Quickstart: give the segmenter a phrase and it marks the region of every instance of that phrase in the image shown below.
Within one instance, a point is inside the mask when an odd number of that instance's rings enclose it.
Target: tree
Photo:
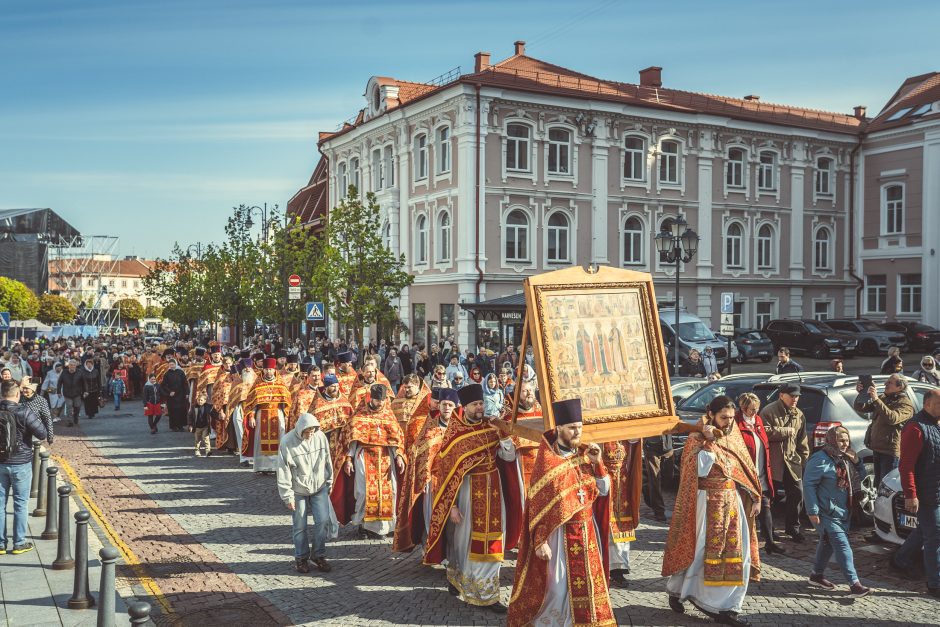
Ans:
[[[11,319],[22,320],[34,318],[39,313],[39,300],[29,287],[19,281],[5,277],[0,277],[0,311],[6,311],[10,312]]]
[[[146,306],[145,309],[144,318],[163,318],[163,308],[158,305],[151,304]]]
[[[113,306],[116,308],[120,307],[120,313],[122,321],[138,321],[144,317],[145,311],[143,306],[138,300],[131,298],[127,298],[116,301]]]
[[[192,327],[201,319],[214,319],[214,292],[206,288],[207,267],[205,262],[190,255],[176,243],[169,260],[158,260],[147,276],[142,279],[144,294],[163,305],[162,315],[174,322]],[[208,252],[213,251],[210,244]]]
[[[321,267],[330,269],[321,277],[327,287],[325,294],[332,316],[342,325],[351,326],[356,340],[361,341],[363,327],[388,317],[391,301],[399,296],[402,290],[413,282],[413,277],[401,269],[405,266],[404,254],[396,257],[384,243],[380,231],[380,210],[374,194],[368,192],[364,202],[352,185],[348,195],[330,214],[326,234],[326,242],[321,255]]]
[[[77,314],[77,309],[66,297],[59,295],[48,293],[39,297],[39,310],[37,315],[37,319],[45,324],[70,323],[74,321]]]

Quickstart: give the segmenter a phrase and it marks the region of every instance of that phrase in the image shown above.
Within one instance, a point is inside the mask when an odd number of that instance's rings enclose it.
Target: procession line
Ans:
[[[81,480],[66,460],[57,455],[51,456],[68,476],[74,489],[98,524],[106,533],[115,547],[120,551],[126,564],[132,568],[136,577],[144,588],[162,608],[164,614],[170,615],[175,614],[169,602],[156,582],[146,574],[144,565],[129,546],[122,539],[108,521],[103,513],[83,487]]]

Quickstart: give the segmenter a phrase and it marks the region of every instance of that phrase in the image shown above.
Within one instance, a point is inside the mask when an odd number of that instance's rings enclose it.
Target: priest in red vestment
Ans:
[[[398,552],[409,552],[417,545],[423,545],[428,529],[433,498],[440,481],[440,469],[438,458],[444,434],[459,402],[457,391],[450,388],[435,388],[435,392],[438,396],[438,410],[432,411],[428,420],[421,419],[422,430],[415,438],[413,445],[407,449],[410,462],[406,468],[401,488],[399,492],[396,527],[392,550]]]
[[[506,608],[500,601],[499,571],[506,551],[516,547],[521,523],[522,497],[515,447],[511,438],[502,436],[496,424],[503,425],[498,419],[484,420],[483,390],[479,384],[469,384],[458,391],[463,415],[453,415],[444,434],[438,461],[441,475],[440,483],[435,493],[425,550],[424,563],[428,565],[440,564],[447,559],[448,592],[469,604],[486,607],[497,613],[505,613]]]
[[[377,369],[373,361],[368,360],[362,368],[359,376],[354,382],[348,395],[349,401],[355,411],[357,410],[364,400],[369,394],[371,387],[376,384],[384,385],[387,389],[387,396],[392,397],[393,393],[390,385],[385,384],[378,380],[377,375]]]
[[[274,473],[277,469],[279,443],[285,432],[286,418],[289,413],[291,400],[290,392],[277,375],[276,358],[266,358],[263,363],[262,376],[248,392],[244,405],[245,420],[249,428],[253,430],[253,437],[249,440],[243,438],[243,454],[248,455],[244,448],[250,445],[254,460],[253,467],[255,472]]]
[[[402,431],[390,408],[387,398],[388,390],[383,384],[374,384],[367,397],[340,434],[336,447],[334,481],[331,498],[339,523],[358,525],[360,539],[392,536],[395,526],[396,497],[398,478],[405,470],[405,453],[402,449],[404,438]]]
[[[616,626],[609,598],[605,565],[608,514],[606,500],[610,487],[610,478],[601,458],[601,449],[597,444],[581,445],[582,420],[580,399],[556,401],[552,406],[556,428],[545,433],[539,447],[532,475],[533,483],[527,497],[522,535],[507,623],[511,627],[538,624],[558,626]],[[595,518],[594,511],[602,512]]]
[[[611,482],[610,497],[610,539],[609,550],[610,584],[617,587],[627,587],[626,575],[630,574],[630,543],[636,540],[635,532],[639,522],[639,506],[642,484],[642,461],[641,440],[607,442],[603,446],[603,459],[609,473]]]
[[[351,391],[353,386],[357,379],[358,375],[352,364],[352,353],[349,351],[345,351],[336,354],[337,369],[336,376],[339,382],[340,390],[344,396],[348,396]]]
[[[409,374],[404,377],[397,396],[391,402],[391,407],[405,435],[405,450],[409,452],[422,430],[430,412],[430,390],[420,377],[414,374]]]
[[[542,408],[535,395],[535,381],[521,381],[520,386],[518,408],[515,419],[522,420],[536,418],[542,420]],[[540,443],[517,436],[513,436],[516,447],[524,484],[526,492],[531,484],[530,479]],[[505,400],[506,408],[505,414],[509,419],[512,415],[512,395],[507,395]]]
[[[313,399],[308,411],[318,419],[322,433],[327,435],[333,451],[334,459],[337,454],[346,454],[335,450],[340,434],[353,415],[353,409],[345,395],[342,394],[336,374],[328,373],[323,378],[322,384],[313,395]]]

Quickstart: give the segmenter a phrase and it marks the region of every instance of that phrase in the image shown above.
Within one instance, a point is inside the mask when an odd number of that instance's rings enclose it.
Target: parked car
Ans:
[[[732,337],[729,344],[729,337],[725,335],[719,334],[715,334],[715,336],[719,341],[723,342],[726,347],[730,345],[730,359],[738,363],[744,363],[740,361],[740,353],[738,348]]]
[[[692,394],[709,383],[708,379],[697,377],[670,377],[671,391],[674,403],[678,405],[679,403]]]
[[[744,363],[751,359],[759,359],[764,363],[768,363],[774,355],[774,347],[772,342],[768,336],[759,330],[737,328],[734,332],[734,343],[737,347],[738,351],[738,357],[731,356],[738,363]]]
[[[906,350],[908,342],[906,337],[902,332],[890,331],[874,321],[862,319],[831,319],[826,321],[827,325],[838,331],[852,335],[858,342],[858,353],[864,355],[884,355],[890,347],[895,346],[901,347],[902,351]]]
[[[806,418],[806,427],[811,449],[815,451],[823,446],[826,432],[832,427],[841,425],[849,429],[852,447],[864,461],[868,475],[862,482],[862,493],[856,502],[859,507],[856,515],[863,521],[870,521],[874,513],[877,487],[874,483],[872,451],[864,446],[864,436],[871,420],[872,415],[855,411],[852,404],[857,396],[856,385],[859,377],[828,372],[805,372],[780,376],[754,386],[754,393],[763,392],[768,403],[778,400],[777,387],[784,377],[791,381],[798,381],[802,391],[799,406]],[[933,387],[908,378],[908,394],[917,412],[923,407],[924,395]],[[876,374],[872,379],[880,391],[889,376]]]
[[[724,369],[727,361],[727,342],[722,343],[700,318],[688,313],[684,308],[679,308],[678,326],[676,320],[676,309],[672,307],[659,309],[660,322],[663,338],[669,357],[669,364],[674,363],[673,351],[678,347],[680,360],[686,360],[691,350],[695,349],[704,355],[705,348],[711,345],[715,354],[719,371]]]
[[[881,326],[890,331],[895,331],[900,333],[904,333],[908,341],[908,351],[923,353],[931,352],[940,347],[940,330],[928,325],[917,322],[903,321],[885,323]]]
[[[774,347],[774,353],[780,347],[786,347],[795,352],[801,352],[817,359],[825,359],[829,357],[852,356],[857,349],[858,341],[847,334],[841,333],[831,328],[823,322],[809,319],[799,320],[771,320],[765,326],[763,331],[770,339]]]
[[[875,532],[881,539],[894,544],[902,544],[908,536],[918,525],[917,516],[905,510],[903,492],[901,488],[899,471],[895,468],[884,476],[878,490],[874,508],[874,516]]]

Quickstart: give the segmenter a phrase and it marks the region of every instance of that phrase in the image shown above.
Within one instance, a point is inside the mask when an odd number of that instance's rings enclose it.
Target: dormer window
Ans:
[[[376,86],[373,91],[373,110],[377,113],[381,108],[381,97],[380,90],[379,86]]]

